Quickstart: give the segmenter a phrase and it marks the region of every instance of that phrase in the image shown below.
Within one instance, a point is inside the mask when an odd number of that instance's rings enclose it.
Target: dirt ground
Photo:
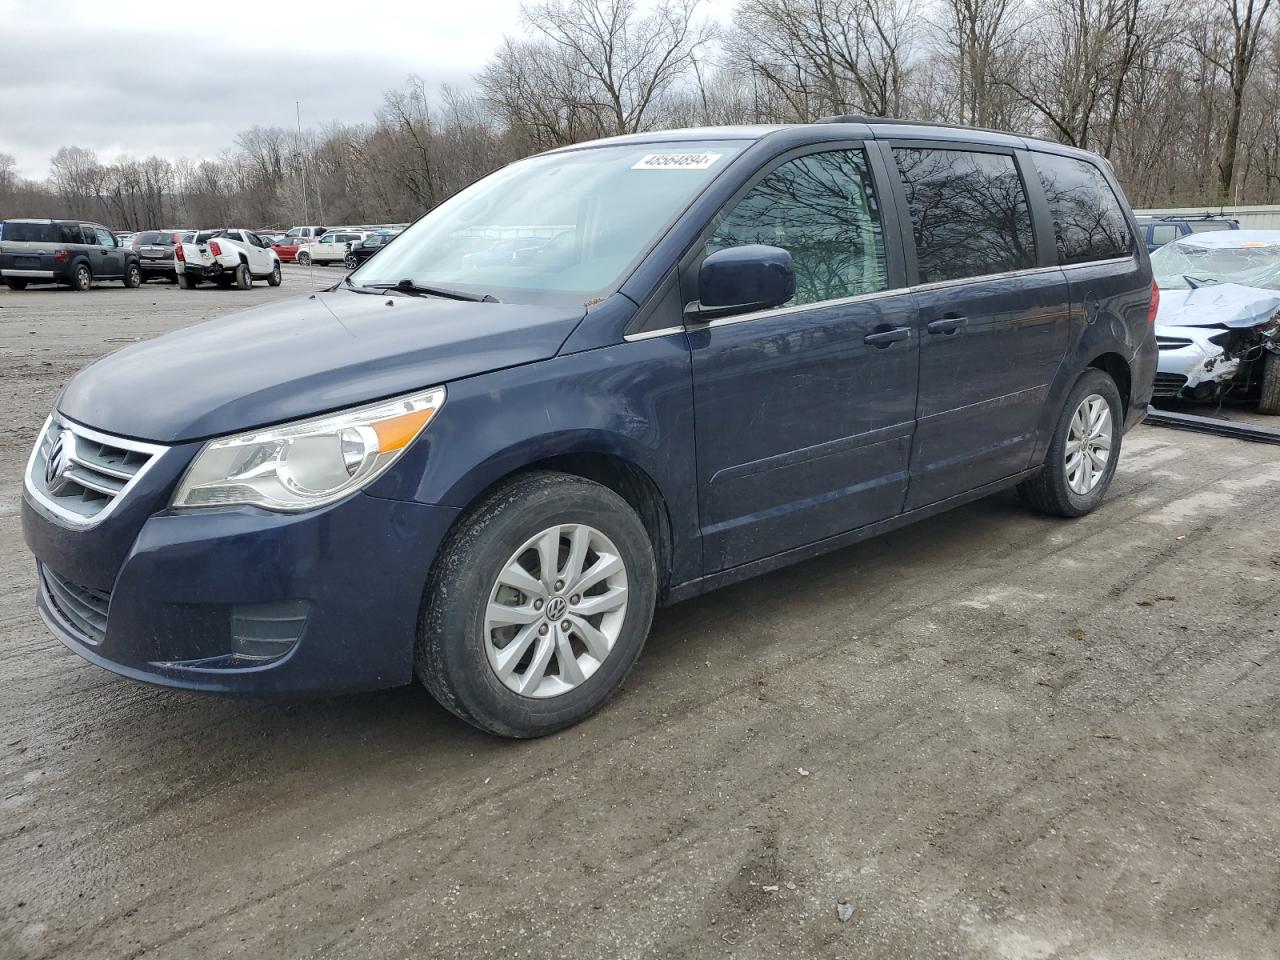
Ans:
[[[696,958],[942,958],[1149,960],[1280,957],[1280,448],[1143,426],[1130,434],[1109,500],[1093,515],[1071,523],[1034,516],[1003,495],[908,529],[660,612],[645,654],[623,693],[587,724],[541,742],[491,740],[449,717],[419,688],[288,706],[229,701],[142,687],[87,665],[46,633],[33,608],[34,570],[19,533],[20,472],[37,428],[70,373],[120,342],[309,288],[305,272],[294,269],[281,290],[181,292],[166,286],[0,295],[0,958]]]

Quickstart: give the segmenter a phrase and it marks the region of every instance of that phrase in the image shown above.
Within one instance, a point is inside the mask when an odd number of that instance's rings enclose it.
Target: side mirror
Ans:
[[[690,305],[687,311],[697,318],[705,319],[779,306],[792,298],[795,292],[795,279],[790,252],[774,246],[752,244],[725,248],[709,254],[702,262],[699,273],[699,301]]]

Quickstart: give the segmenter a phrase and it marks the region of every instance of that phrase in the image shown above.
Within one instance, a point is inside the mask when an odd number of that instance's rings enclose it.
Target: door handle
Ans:
[[[889,347],[895,342],[910,339],[910,327],[897,327],[878,331],[865,336],[863,342],[868,345],[883,349]]]
[[[949,316],[928,323],[926,328],[929,334],[942,334],[949,335],[953,334],[965,326],[967,322],[967,318],[960,316]]]

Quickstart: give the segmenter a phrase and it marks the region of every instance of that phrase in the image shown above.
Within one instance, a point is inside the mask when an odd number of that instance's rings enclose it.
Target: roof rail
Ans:
[[[814,121],[814,123],[860,123],[872,125],[892,125],[922,127],[932,127],[961,130],[971,130],[1039,140],[1044,138],[1004,130],[938,121],[900,119],[890,117],[847,114],[822,117]]]

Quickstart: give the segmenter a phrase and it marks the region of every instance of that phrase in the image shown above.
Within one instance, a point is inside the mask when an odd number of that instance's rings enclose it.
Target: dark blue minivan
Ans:
[[[588,716],[617,688],[640,653],[656,604],[678,601],[1014,486],[1033,509],[1073,517],[1097,507],[1115,471],[1124,431],[1143,419],[1156,366],[1155,299],[1147,252],[1106,162],[1081,150],[996,132],[836,117],[818,124],[654,132],[559,149],[500,169],[434,209],[334,288],[198,325],[107,355],[70,380],[39,436],[25,474],[24,535],[38,563],[39,609],[52,632],[86,660],[131,678],[192,690],[257,694],[331,693],[422,682],[445,707],[482,729],[515,738],[546,734]]]

